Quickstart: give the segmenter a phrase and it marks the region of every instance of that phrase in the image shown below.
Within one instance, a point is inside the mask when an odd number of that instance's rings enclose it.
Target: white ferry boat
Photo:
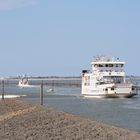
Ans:
[[[124,69],[123,69],[125,62],[118,61],[120,60],[118,59],[114,59],[110,60],[109,58],[105,57],[96,57],[94,62],[91,63],[92,69],[92,71],[87,70],[83,70],[82,79],[82,95],[85,97],[132,97],[135,95],[137,95],[137,90],[135,85],[131,83],[126,82],[125,73]]]

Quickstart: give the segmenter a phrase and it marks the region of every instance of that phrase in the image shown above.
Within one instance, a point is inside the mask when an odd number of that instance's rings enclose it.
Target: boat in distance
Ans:
[[[18,86],[22,88],[27,87],[29,87],[28,81],[28,77],[24,76],[22,78],[21,76],[18,84]]]
[[[126,75],[124,69],[124,64],[126,63],[121,61],[118,59],[119,58],[110,60],[109,58],[105,57],[101,57],[97,56],[93,62],[91,63],[92,69],[92,71],[87,70],[83,70],[82,73],[82,87],[81,94],[85,97],[101,97],[112,98],[125,97],[129,98],[134,96],[138,94],[137,91],[136,85],[130,82],[126,82]]]

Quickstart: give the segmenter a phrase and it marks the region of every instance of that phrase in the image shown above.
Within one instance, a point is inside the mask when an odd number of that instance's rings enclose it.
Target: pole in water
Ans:
[[[4,80],[2,80],[2,100],[4,100]]]
[[[43,105],[43,81],[41,82],[40,91],[40,105]]]

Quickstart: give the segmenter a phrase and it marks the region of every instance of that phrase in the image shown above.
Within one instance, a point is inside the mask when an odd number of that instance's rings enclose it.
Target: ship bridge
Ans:
[[[101,72],[104,71],[108,72],[107,71],[113,72],[112,71],[116,72],[120,72],[125,71],[123,69],[125,62],[115,61],[96,61],[91,63],[92,69],[93,71],[97,70]]]

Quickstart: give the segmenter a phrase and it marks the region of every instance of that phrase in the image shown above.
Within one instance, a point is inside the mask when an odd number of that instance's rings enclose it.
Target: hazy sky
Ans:
[[[82,69],[90,69],[90,63],[93,59],[93,56],[100,55],[106,55],[110,57],[118,57],[122,60],[126,61],[126,71],[128,75],[140,75],[140,4],[140,0],[0,0],[0,76],[16,76],[22,74],[26,74],[30,76],[80,76]]]

